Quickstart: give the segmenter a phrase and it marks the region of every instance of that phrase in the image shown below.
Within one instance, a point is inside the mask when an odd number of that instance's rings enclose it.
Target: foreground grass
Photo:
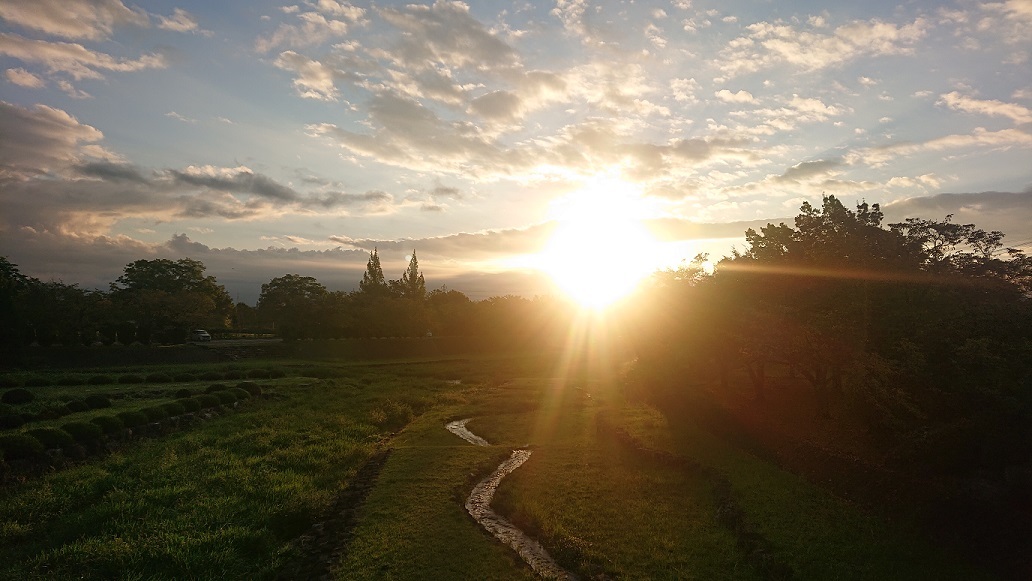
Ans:
[[[355,367],[334,379],[292,378],[262,382],[274,396],[231,415],[161,439],[135,443],[107,458],[0,490],[0,578],[268,578],[294,556],[296,538],[316,522],[361,465],[374,453],[382,437],[411,419],[413,412],[429,406],[454,387],[442,381],[396,375],[387,370]]]

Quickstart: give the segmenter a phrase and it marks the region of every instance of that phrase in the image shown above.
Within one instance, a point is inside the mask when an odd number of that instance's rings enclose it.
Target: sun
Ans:
[[[602,309],[630,293],[643,279],[654,271],[658,243],[643,223],[646,206],[634,188],[622,182],[606,182],[593,185],[564,198],[556,204],[556,228],[537,260],[537,267],[549,275],[557,287],[581,305],[594,309]]]

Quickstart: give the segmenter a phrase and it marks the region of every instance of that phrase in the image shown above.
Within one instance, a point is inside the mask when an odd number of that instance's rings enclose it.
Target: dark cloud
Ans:
[[[823,176],[842,165],[842,160],[832,159],[830,160],[819,160],[807,162],[802,162],[787,169],[782,175],[777,177],[775,181],[784,182],[797,182],[819,176]]]
[[[53,171],[59,171],[89,155],[96,157],[112,155],[94,144],[91,150],[84,150],[84,146],[100,141],[104,135],[94,127],[83,124],[65,111],[38,104],[31,109],[0,101],[0,172],[0,178],[25,178]]]
[[[972,223],[985,230],[998,230],[1005,233],[1004,245],[1025,242],[1027,251],[1032,240],[1032,186],[1022,192],[1004,192],[992,191],[977,193],[943,193],[935,195],[905,199],[881,205],[887,222],[903,221],[907,217],[917,217],[929,219],[943,219],[947,214],[952,214],[954,223]]]
[[[143,176],[136,167],[129,164],[114,163],[108,162],[92,162],[76,166],[74,169],[77,174],[85,177],[96,178],[113,182],[126,181],[144,184],[150,183],[149,179]]]
[[[203,187],[228,192],[252,194],[273,200],[284,202],[296,201],[300,199],[300,195],[292,189],[278,183],[266,176],[243,170],[231,170],[218,173],[213,172],[205,173],[174,170],[167,170],[169,174],[177,184]]]

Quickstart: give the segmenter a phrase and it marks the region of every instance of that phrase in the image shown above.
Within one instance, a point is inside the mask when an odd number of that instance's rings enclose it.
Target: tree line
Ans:
[[[376,249],[372,250],[357,291],[330,291],[313,277],[287,273],[263,284],[256,306],[233,301],[223,285],[207,273],[203,263],[191,258],[138,260],[128,264],[107,291],[87,289],[57,281],[45,282],[22,274],[9,260],[0,256],[0,343],[7,345],[82,345],[123,343],[172,344],[188,341],[190,329],[204,328],[214,333],[229,331],[276,334],[286,340],[375,337],[474,336],[525,344],[560,327],[567,313],[551,299],[504,296],[473,302],[463,293],[443,287],[428,291],[414,250],[408,266],[397,281],[386,279]]]
[[[649,396],[666,406],[705,408],[705,399],[735,383],[752,389],[752,406],[775,423],[769,400],[780,399],[786,386],[802,386],[817,417],[814,426],[830,426],[831,438],[864,438],[883,467],[928,476],[938,483],[955,482],[958,498],[989,485],[993,502],[1002,515],[1011,507],[1032,501],[1032,343],[1032,259],[1019,250],[1003,246],[1003,233],[945,220],[911,218],[885,226],[879,204],[859,203],[853,211],[829,195],[818,208],[804,202],[792,225],[780,224],[746,231],[746,247],[719,261],[710,275],[703,268],[704,255],[674,271],[661,272],[637,298],[629,319],[641,369],[646,370]]]

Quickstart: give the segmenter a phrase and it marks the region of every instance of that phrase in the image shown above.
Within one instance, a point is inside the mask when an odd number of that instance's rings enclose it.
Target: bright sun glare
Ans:
[[[598,309],[604,308],[631,292],[641,280],[655,269],[655,252],[659,244],[642,223],[645,206],[632,187],[621,181],[605,183],[600,182],[562,199],[556,206],[557,227],[547,245],[538,257],[538,267],[549,275],[559,288],[583,306]]]

